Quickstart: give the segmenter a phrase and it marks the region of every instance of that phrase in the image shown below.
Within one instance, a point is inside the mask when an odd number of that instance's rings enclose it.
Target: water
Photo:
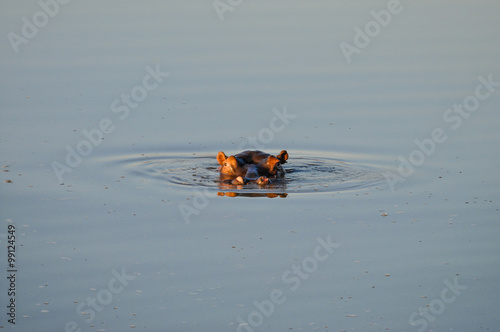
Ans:
[[[219,16],[210,0],[173,4],[157,1],[138,4],[129,1],[71,2],[54,7],[45,25],[39,3],[26,1],[2,6],[0,149],[2,270],[0,327],[26,331],[121,331],[130,329],[156,331],[461,331],[496,330],[499,325],[498,202],[499,85],[499,78],[498,4],[486,1],[400,2],[400,7],[389,8],[386,1],[347,4],[245,1]],[[285,181],[274,187],[221,187],[217,182],[217,151],[233,154],[252,147],[275,154],[285,148],[290,155]],[[23,17],[32,22],[35,15],[40,27],[15,48],[7,36],[11,32],[23,37]],[[15,268],[8,268],[8,236],[15,234]],[[15,299],[16,327],[8,322],[7,303]],[[358,51],[346,56],[341,49],[342,42],[357,46]],[[9,295],[7,277],[15,272],[15,296]],[[371,27],[369,41],[355,34]],[[387,26],[376,30],[375,15]]]

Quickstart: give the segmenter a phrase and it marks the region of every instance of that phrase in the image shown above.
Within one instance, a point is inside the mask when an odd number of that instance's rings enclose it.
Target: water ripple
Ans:
[[[210,154],[176,153],[156,153],[147,154],[120,156],[114,156],[111,161],[117,165],[113,167],[125,168],[133,175],[143,180],[149,180],[168,185],[189,188],[199,187],[218,191],[223,194],[227,192],[244,194],[273,193],[280,195],[286,195],[290,193],[303,193],[332,192],[350,190],[372,186],[381,181],[384,177],[377,171],[360,166],[351,165],[349,161],[326,157],[316,157],[305,155],[292,156],[284,166],[286,173],[284,180],[268,186],[259,186],[255,184],[247,184],[243,186],[221,184],[219,180],[218,165],[214,155]]]

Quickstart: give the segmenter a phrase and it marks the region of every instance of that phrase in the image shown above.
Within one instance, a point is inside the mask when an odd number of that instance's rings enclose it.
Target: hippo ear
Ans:
[[[267,160],[267,163],[269,167],[269,172],[273,172],[275,168],[276,165],[280,163],[280,160],[277,158],[273,156],[269,156]]]
[[[282,150],[279,155],[276,156],[282,164],[286,163],[286,161],[288,158],[288,154],[286,150]]]
[[[234,156],[230,156],[223,162],[224,164],[227,163],[234,169],[232,170],[235,170],[240,167],[239,166],[237,158]]]
[[[217,160],[220,165],[222,165],[227,158],[227,156],[221,151],[219,151],[217,156]]]

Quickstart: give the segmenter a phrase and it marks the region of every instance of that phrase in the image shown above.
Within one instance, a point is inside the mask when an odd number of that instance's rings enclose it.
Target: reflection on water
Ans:
[[[226,192],[218,192],[217,194],[218,196],[237,197],[261,197],[274,198],[278,197],[283,198],[285,198],[289,195],[286,193],[268,193],[248,192],[242,192],[228,191]]]
[[[229,182],[223,181],[218,181],[218,186],[219,190],[223,190],[217,193],[218,196],[239,197],[264,197],[273,198],[278,197],[285,198],[289,195],[285,192],[287,188],[287,183],[286,179],[274,179],[273,183],[264,184],[264,185],[253,182],[249,182],[243,185],[241,184],[233,184]],[[266,192],[259,192],[263,190]]]

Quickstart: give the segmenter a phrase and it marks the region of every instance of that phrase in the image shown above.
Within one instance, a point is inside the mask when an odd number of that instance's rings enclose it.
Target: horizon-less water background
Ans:
[[[499,331],[499,308],[499,123],[500,85],[480,86],[485,79],[500,82],[499,4],[492,1],[401,1],[379,32],[373,14],[389,8],[386,1],[332,3],[325,1],[236,1],[219,17],[212,1],[106,1],[73,1],[57,6],[44,0],[47,15],[37,1],[3,2],[0,6],[0,68],[1,290],[0,327],[22,331],[434,331]],[[232,154],[253,146],[276,154],[284,148],[290,153],[288,187],[263,189],[219,188],[213,180],[217,151]],[[16,226],[16,325],[8,323],[7,240],[8,224]],[[355,46],[356,27],[363,31],[368,24],[372,37],[346,59],[340,47],[342,42]],[[472,111],[447,112],[479,92],[482,97]],[[88,155],[66,159],[69,151],[79,148]],[[65,168],[59,179],[53,169],[54,161]],[[94,133],[95,144],[87,145],[85,132]],[[414,141],[427,142],[425,155]],[[401,163],[413,159],[413,172]],[[38,19],[35,29],[23,25]],[[336,248],[320,246],[331,240]],[[105,130],[100,138],[95,129]]]

